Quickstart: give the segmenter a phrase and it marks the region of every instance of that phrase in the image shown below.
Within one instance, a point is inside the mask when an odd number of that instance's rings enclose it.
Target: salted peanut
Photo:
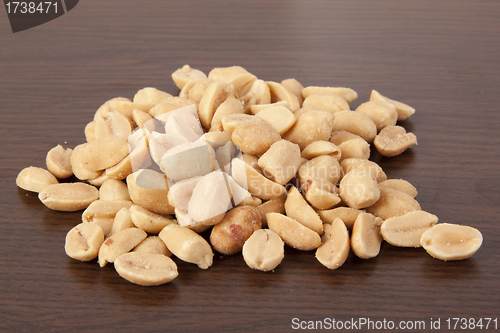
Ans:
[[[92,179],[88,179],[87,182],[92,185],[96,187],[99,187],[103,185],[105,181],[109,180],[110,179],[115,179],[108,176],[104,170],[97,178]]]
[[[250,268],[262,271],[270,271],[276,268],[280,264],[284,257],[284,242],[277,233],[269,229],[259,229],[252,234],[243,245],[242,252],[243,257],[246,263]]]
[[[310,179],[319,179],[327,181],[333,184],[336,184],[340,178],[341,172],[340,166],[336,158],[329,155],[321,155],[314,158],[301,165],[298,171],[298,175],[301,186],[305,187],[305,182]]]
[[[358,95],[355,91],[349,88],[341,87],[326,87],[311,86],[305,87],[302,91],[302,95],[306,100],[310,95],[317,94],[334,94],[338,95],[342,97],[350,104],[356,99],[357,99]]]
[[[214,114],[216,110],[225,100],[229,96],[234,94],[234,86],[220,82],[212,82],[207,88],[204,92],[199,104],[198,110],[201,123],[205,128],[209,128]]]
[[[193,101],[198,105],[202,98],[205,91],[209,85],[213,82],[215,82],[213,80],[206,78],[208,79],[203,79],[195,81],[191,81],[194,83],[192,85],[191,82],[190,82],[184,86],[179,95],[179,97],[187,98],[188,99]]]
[[[120,256],[132,250],[136,246],[143,240],[147,237],[147,233],[141,229],[135,228],[129,228],[119,232],[108,238],[103,242],[98,252],[98,262],[100,267],[104,267],[108,262],[112,263]]]
[[[280,141],[281,137],[276,129],[270,124],[264,121],[258,122],[250,122],[246,124],[237,126],[232,133],[232,140],[239,148],[243,152],[252,155],[257,155],[265,153],[274,142]]]
[[[341,151],[341,160],[352,158],[364,159],[368,159],[370,156],[370,144],[365,140],[359,136],[355,134],[345,131],[333,131],[330,137],[330,141],[338,147]]]
[[[322,245],[317,248],[315,256],[316,258],[321,264],[330,269],[336,269],[343,265],[347,258],[350,250],[350,244],[349,233],[345,225],[341,219],[337,218],[330,224],[326,224],[324,227],[324,234],[322,238]]]
[[[234,96],[230,94],[217,108],[215,111],[211,121],[210,128],[220,125],[222,127],[221,119],[225,116],[232,114],[244,114],[244,107],[241,101]]]
[[[168,215],[169,214],[173,214],[175,208],[168,204],[168,186],[166,177],[164,175],[153,170],[145,169],[141,169],[127,176],[126,181],[128,186],[130,198],[135,204],[143,207],[155,213]]]
[[[133,129],[133,125],[130,119],[121,113],[110,108],[101,112],[95,116],[94,120],[95,124],[94,135],[96,139],[100,139],[105,137],[109,135],[115,135],[125,139],[132,133]],[[132,113],[132,120],[133,118],[133,111]]]
[[[176,209],[175,208],[175,213],[178,225],[182,227],[186,227],[192,230],[197,233],[201,233],[211,228],[213,226],[209,225],[206,225],[202,223],[194,221],[189,215],[187,211],[183,211]]]
[[[396,216],[385,220],[382,225],[380,230],[384,240],[391,244],[391,245],[403,247],[420,247],[421,245],[420,241],[422,234],[438,222],[438,217],[422,210],[415,210],[400,216]]]
[[[114,166],[105,170],[105,175],[110,178],[119,180],[126,179],[128,175],[143,168],[147,165],[151,165],[150,157],[150,153],[145,139],[142,139],[132,151],[124,159]]]
[[[161,169],[169,179],[176,182],[194,177],[206,175],[215,170],[220,169],[216,159],[215,152],[211,145],[201,141],[182,143],[168,150],[161,160]]]
[[[307,202],[303,197],[296,187],[292,186],[288,192],[286,200],[284,205],[286,214],[289,218],[293,219],[308,228],[319,234],[323,234],[323,225],[322,221],[314,210]]]
[[[176,224],[172,224],[165,227],[159,234],[160,237],[167,247],[175,256],[184,261],[198,265],[199,268],[203,269],[207,269],[213,264],[213,252],[209,243],[201,236],[194,231],[186,227],[182,227]]]
[[[169,190],[168,197],[169,204],[177,210],[187,211],[189,202],[191,198],[193,190],[198,182],[202,178],[200,175],[199,177],[195,177],[185,180],[176,183],[171,186]]]
[[[339,161],[341,157],[341,150],[334,144],[328,141],[324,140],[319,140],[314,142],[313,142],[308,145],[302,150],[301,155],[304,158],[309,160],[322,155],[329,155],[336,158]]]
[[[392,157],[400,154],[412,146],[417,144],[416,136],[412,133],[407,133],[403,127],[399,126],[392,126],[387,126],[378,134],[373,142],[377,150],[384,156],[388,157]]]
[[[203,141],[211,143],[223,143],[230,142],[231,140],[231,134],[226,132],[222,132],[216,131],[214,132],[209,132],[205,133],[200,137],[199,141]]]
[[[205,79],[207,78],[206,74],[199,70],[191,68],[190,66],[186,64],[181,68],[178,69],[172,73],[172,78],[176,86],[180,89],[182,89],[185,85],[187,83],[190,81],[196,80]]]
[[[375,100],[382,100],[388,102],[393,105],[394,105],[397,111],[398,115],[398,121],[402,121],[406,119],[415,113],[415,109],[412,107],[403,103],[393,100],[381,95],[378,91],[374,90],[372,90],[370,97],[370,101]]]
[[[293,78],[289,78],[291,79],[285,79],[280,82],[282,86],[283,86],[291,92],[296,96],[299,102],[299,105],[302,105],[304,100],[302,96],[303,85],[300,82]]]
[[[176,223],[176,221],[161,215],[152,212],[140,206],[136,205],[132,205],[129,209],[131,216],[132,221],[135,226],[149,233],[154,234],[158,233],[166,226],[173,223]]]
[[[380,250],[382,239],[380,228],[383,222],[383,220],[368,213],[360,213],[356,219],[352,231],[351,246],[356,256],[363,259],[369,259],[377,256]]]
[[[50,185],[40,192],[38,196],[41,202],[50,209],[61,211],[76,211],[84,209],[90,205],[94,201],[99,199],[99,192],[94,186],[79,182],[77,183],[66,183]]]
[[[193,190],[191,197],[189,201],[187,210],[189,215],[194,221],[207,225],[212,225],[216,224],[222,220],[231,203],[231,197],[228,188],[228,178],[229,176],[221,171],[215,171],[202,177],[197,183]]]
[[[239,113],[235,114],[227,115],[221,118],[221,122],[224,131],[232,134],[236,127],[249,124],[251,122],[256,122],[258,123],[263,121],[261,119],[251,115],[245,114],[240,114]]]
[[[395,189],[381,186],[379,188],[380,194],[380,198],[375,204],[371,206],[366,208],[366,211],[385,220],[392,217],[397,216],[403,215],[411,211],[420,210],[420,206],[418,202],[413,198],[409,195],[405,193]]]
[[[433,257],[444,261],[451,260],[462,260],[470,257],[481,247],[483,239],[481,232],[475,228],[456,224],[440,223],[442,224],[436,224],[428,230],[423,233],[420,242],[423,248]]]
[[[150,109],[148,113],[151,117],[156,118],[164,114],[178,109],[182,107],[178,104],[170,103],[170,99],[167,99],[157,104]]]
[[[241,202],[236,205],[239,206],[251,206],[256,207],[262,204],[262,200],[259,198],[253,196],[249,193]]]
[[[285,211],[284,204],[287,197],[286,195],[282,195],[282,196],[272,199],[266,201],[255,207],[258,209],[258,210],[260,214],[262,223],[262,228],[267,227],[267,221],[266,214],[272,212],[283,214],[285,214]]]
[[[105,201],[127,200],[130,201],[130,197],[128,191],[127,185],[122,181],[113,179],[109,179],[103,183],[99,190],[99,196],[100,200]]]
[[[133,252],[123,254],[115,260],[114,265],[115,269],[120,276],[126,280],[135,284],[143,286],[156,286],[170,282],[178,276],[177,266],[173,260],[168,257],[160,254]]]
[[[312,230],[295,220],[282,214],[270,212],[266,214],[268,228],[277,233],[284,242],[286,244],[298,250],[309,251],[316,249],[321,245],[321,238],[318,233]]]
[[[97,257],[99,249],[104,241],[104,235],[100,226],[93,223],[80,223],[68,232],[65,239],[65,251],[68,256],[74,259],[82,261],[90,261]]]
[[[70,158],[73,150],[69,148],[64,149],[60,144],[48,151],[46,158],[46,164],[48,171],[55,176],[60,179],[64,179],[69,177],[73,175]]]
[[[327,181],[319,179],[310,179],[306,181],[306,185],[304,189],[305,193],[305,198],[311,205],[313,207],[320,210],[329,209],[340,203],[341,199],[338,194],[335,185]]]
[[[150,114],[140,110],[133,110],[132,114],[133,118],[133,122],[139,127],[151,132],[155,130],[155,122]]]
[[[372,161],[366,159],[358,158],[348,158],[341,161],[340,164],[342,171],[344,175],[348,173],[354,169],[361,167],[365,169],[365,171],[375,177],[380,186],[383,181],[387,180],[387,176],[381,167],[376,163]]]
[[[416,188],[409,182],[403,179],[387,179],[387,180],[380,182],[379,183],[379,187],[383,186],[395,189],[405,193],[409,195],[414,198],[417,196],[418,192]]]
[[[352,170],[344,176],[340,182],[339,188],[340,190],[340,195],[342,199],[349,207],[357,209],[365,208],[373,205],[380,199],[380,192],[376,178],[363,167],[359,167]]]
[[[330,112],[334,114],[339,111],[349,111],[350,109],[349,103],[341,96],[336,94],[328,94],[325,93],[321,94],[313,94],[308,96],[303,102],[302,107],[308,107],[310,106],[320,110],[324,110]]]
[[[89,143],[84,144],[84,147],[81,153],[81,157],[86,169],[95,172],[109,168],[115,165],[124,159],[129,153],[129,146],[127,140],[115,135],[109,135],[103,138],[95,140]]]
[[[20,171],[16,179],[16,185],[21,188],[25,190],[39,193],[48,187],[55,184],[59,183],[55,176],[47,170],[41,168],[30,166]]]
[[[281,140],[272,144],[269,148],[258,160],[258,164],[268,178],[279,184],[284,185],[294,177],[298,170],[301,162],[299,146],[286,140]]]
[[[318,210],[318,214],[324,223],[332,223],[335,219],[339,218],[343,221],[349,231],[351,230],[357,217],[360,213],[365,212],[365,210],[360,210],[348,207],[337,207],[332,209],[326,210]]]
[[[227,212],[221,222],[213,226],[210,236],[210,242],[214,250],[226,255],[231,255],[241,251],[246,240],[251,236],[253,232],[261,228],[262,225],[260,213],[255,207],[247,206],[243,206],[239,207],[235,207]]]
[[[274,103],[258,104],[252,105],[250,108],[250,112],[251,114],[256,115],[261,111],[270,107],[274,107],[281,106],[285,107],[288,109],[289,109],[289,105],[287,101],[285,100],[281,101],[278,101]]]
[[[281,84],[276,82],[268,81],[267,80],[267,84],[270,90],[271,96],[271,102],[273,103],[285,100],[288,104],[289,109],[293,112],[299,109],[301,106],[297,97],[294,93]]]
[[[241,74],[248,74],[249,72],[244,68],[240,66],[230,66],[226,67],[218,67],[214,68],[209,72],[208,77],[210,79],[214,81],[221,82],[227,82],[232,78],[237,76]]]
[[[150,87],[146,87],[138,91],[133,98],[133,102],[137,104],[148,105],[150,109],[155,105],[159,103],[163,100],[167,98],[173,97],[172,95],[154,88]],[[148,112],[150,110],[143,110],[144,112]]]
[[[288,131],[292,127],[296,120],[296,118],[292,112],[286,107],[282,106],[271,106],[260,111],[255,116],[267,122],[276,128],[276,129],[281,136]]]
[[[234,158],[231,163],[231,175],[238,184],[252,194],[252,195],[264,200],[267,200],[279,197],[286,193],[285,187],[265,177],[249,165],[239,159]]]
[[[369,143],[373,142],[373,141],[377,134],[377,127],[371,118],[361,113],[354,111],[336,111],[333,124],[332,131],[345,131],[353,133],[361,137]]]
[[[173,254],[168,249],[164,243],[159,236],[149,236],[136,246],[131,252],[147,253],[160,254],[169,257]]]
[[[86,141],[89,142],[93,141],[95,138],[95,121],[93,120],[87,124],[84,130],[85,138],[86,136]]]
[[[128,208],[124,207],[117,212],[112,223],[112,225],[111,229],[107,235],[107,237],[109,237],[121,231],[126,229],[135,227],[135,226],[132,221],[130,210]]]
[[[82,214],[82,221],[87,223],[92,222],[100,225],[103,230],[105,236],[108,236],[112,228],[115,217],[118,211],[120,211],[123,207],[128,209],[132,206],[132,202],[124,200],[118,201],[108,201],[96,200],[89,205]]]
[[[283,139],[290,141],[299,145],[302,150],[312,142],[320,140],[329,140],[332,131],[334,120],[334,115],[329,112],[321,110],[312,110],[297,117],[295,124],[291,127],[289,131],[283,135]]]
[[[398,114],[395,107],[391,104],[385,101],[379,100],[375,100],[373,101],[369,101],[362,104],[355,111],[364,114],[370,118],[374,122],[376,126],[378,131],[389,125],[396,125],[398,118]]]
[[[254,113],[251,111],[254,106],[265,105],[271,103],[271,97],[270,90],[268,86],[265,81],[258,79],[252,82],[252,84],[249,91],[243,96],[239,98],[244,106],[245,113]]]
[[[243,97],[251,90],[253,83],[257,80],[256,76],[250,73],[242,73],[227,79],[226,83],[230,84],[235,87],[234,88],[235,95],[239,98]]]

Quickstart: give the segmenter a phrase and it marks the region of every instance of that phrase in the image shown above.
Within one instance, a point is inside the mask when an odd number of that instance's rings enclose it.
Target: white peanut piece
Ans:
[[[423,233],[420,242],[422,246],[432,257],[446,261],[449,260],[460,260],[468,258],[474,254],[482,245],[483,239],[481,232],[475,228],[456,224],[441,223],[435,225]]]
[[[242,254],[245,261],[250,268],[262,271],[270,271],[276,268],[280,264],[284,257],[284,242],[275,232],[269,229],[258,229],[245,242],[242,249]]]

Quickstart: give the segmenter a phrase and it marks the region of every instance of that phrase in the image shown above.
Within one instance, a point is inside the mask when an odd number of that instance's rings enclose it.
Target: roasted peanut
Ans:
[[[200,70],[191,68],[190,66],[186,64],[181,68],[177,69],[176,71],[172,73],[172,79],[177,87],[181,90],[189,81],[196,80],[206,79],[207,75],[201,71]]]
[[[154,88],[147,87],[138,91],[133,98],[133,102],[139,104],[148,105],[150,108],[159,103],[163,100],[167,98],[173,97],[172,95]],[[144,112],[148,112],[150,110],[144,110]]]
[[[107,235],[107,237],[110,237],[115,234],[121,231],[126,229],[135,227],[135,225],[133,224],[131,216],[130,211],[128,208],[124,207],[117,212],[113,220],[111,229]]]
[[[40,192],[38,196],[41,202],[50,209],[61,211],[78,211],[86,208],[94,201],[99,200],[99,193],[96,187],[83,183],[63,183],[61,184],[57,184],[51,185]]]
[[[310,229],[321,235],[323,232],[323,224],[317,213],[314,210],[307,202],[297,188],[292,186],[288,192],[286,200],[284,205],[286,214],[289,218],[293,219],[298,222]]]
[[[55,184],[59,183],[55,176],[47,170],[40,168],[31,166],[21,170],[16,179],[16,185],[21,188],[28,191],[35,192],[39,193],[48,187]]]
[[[302,114],[298,116],[296,121],[292,127],[283,135],[283,139],[290,141],[299,145],[301,149],[303,149],[313,142],[320,140],[329,140],[332,131],[334,119],[334,115],[327,111],[319,110],[314,110]]]
[[[221,119],[225,116],[232,114],[244,114],[244,107],[241,101],[232,95],[229,95],[225,100],[225,101],[220,104],[215,111],[210,124],[210,129],[214,129],[216,126],[220,126],[222,129],[222,124]]]
[[[130,201],[130,197],[128,191],[127,185],[121,180],[109,179],[104,182],[99,189],[99,196],[100,200],[105,201],[125,200]]]
[[[239,126],[242,125],[246,126],[249,123],[259,123],[263,121],[259,118],[252,115],[235,113],[236,114],[233,114],[227,115],[221,118],[221,123],[225,132],[232,134],[235,129]]]
[[[420,242],[424,248],[432,257],[446,261],[449,260],[462,260],[470,257],[481,247],[483,239],[481,232],[477,229],[472,227],[455,224],[442,223],[435,225],[423,233]]]
[[[140,206],[136,205],[132,205],[129,209],[131,216],[132,221],[135,226],[149,233],[156,234],[158,233],[166,226],[173,223],[176,223],[176,221],[158,214],[152,212]]]
[[[373,142],[377,134],[377,127],[371,118],[361,113],[354,111],[339,111],[335,113],[332,131],[346,131],[357,135],[361,137],[369,143]]]
[[[381,131],[385,127],[388,125],[396,125],[398,118],[398,114],[395,107],[391,104],[387,102],[380,100],[369,101],[362,104],[356,109],[356,112],[362,113],[370,118],[375,124],[377,128],[377,131]]]
[[[331,223],[337,218],[342,220],[346,226],[348,230],[352,230],[352,228],[357,217],[361,213],[366,211],[364,210],[360,210],[348,207],[337,207],[332,209],[326,210],[318,210],[318,214],[324,223]]]
[[[73,151],[71,148],[65,149],[60,145],[58,145],[50,150],[47,154],[46,159],[46,165],[48,170],[55,176],[60,179],[64,179],[69,177],[73,175],[70,158]]]
[[[271,106],[260,111],[256,116],[272,125],[277,130],[280,135],[282,135],[288,131],[292,127],[296,120],[296,118],[292,112],[287,108],[283,106]]]
[[[291,79],[285,79],[280,82],[282,86],[283,86],[291,92],[296,96],[299,102],[299,105],[302,105],[303,102],[302,91],[304,87],[303,86],[300,82],[293,78],[289,78]]]
[[[365,169],[366,173],[370,174],[376,178],[379,184],[387,179],[386,175],[382,168],[375,162],[360,158],[346,158],[348,159],[343,159],[340,163],[341,168],[344,175],[348,173],[354,169],[361,167]]]
[[[340,190],[340,195],[343,201],[351,208],[359,209],[368,207],[376,203],[380,197],[380,192],[376,178],[362,166],[354,169],[345,175],[340,182],[339,188]]]
[[[415,210],[400,216],[396,216],[385,220],[382,225],[380,230],[384,240],[393,245],[404,247],[421,247],[420,241],[422,234],[438,222],[438,217],[422,210]]]
[[[214,81],[221,82],[227,82],[232,78],[242,74],[248,74],[249,72],[244,68],[240,66],[229,66],[227,67],[218,67],[214,68],[209,72],[208,77],[210,79]]]
[[[341,150],[334,144],[328,141],[322,140],[317,141],[313,142],[306,146],[301,152],[301,156],[306,159],[312,159],[319,156],[324,155],[329,155],[336,158],[339,161],[341,157]]]
[[[214,114],[216,110],[225,100],[229,96],[234,94],[234,86],[220,82],[212,82],[207,88],[204,92],[202,97],[199,103],[198,111],[201,123],[205,128],[209,129]]]
[[[341,96],[336,94],[328,94],[325,93],[321,94],[313,94],[308,96],[303,102],[302,107],[307,107],[311,106],[316,108],[320,110],[324,110],[330,112],[334,114],[339,111],[346,111],[350,110],[350,107],[346,100]]]
[[[230,255],[237,253],[241,251],[246,240],[251,236],[253,232],[261,228],[262,225],[260,213],[255,207],[247,206],[242,206],[240,207],[235,207],[227,212],[221,222],[215,225],[212,230],[210,236],[210,243],[215,250],[223,254]]]
[[[309,251],[318,248],[321,244],[321,239],[318,233],[314,231],[295,220],[282,214],[270,212],[266,214],[266,217],[269,229],[277,233],[286,244],[298,250]]]
[[[281,84],[276,82],[268,81],[266,82],[269,87],[271,95],[271,102],[275,102],[284,100],[288,102],[289,109],[293,112],[300,108],[300,103],[296,95],[291,91]]]
[[[167,247],[175,256],[184,261],[198,265],[199,268],[203,269],[207,269],[213,264],[213,252],[208,242],[201,236],[194,231],[186,227],[182,227],[176,224],[170,224],[163,229],[159,234],[159,236],[163,241]]]
[[[280,236],[270,229],[258,229],[245,242],[242,249],[243,258],[249,267],[257,270],[266,271],[270,271],[276,268],[280,264],[284,257],[284,243]]]
[[[133,128],[131,120],[121,113],[110,108],[108,108],[96,115],[94,119],[95,123],[94,136],[97,139],[101,139],[109,135],[114,135],[122,138],[127,139],[132,132]],[[132,120],[133,118],[133,112],[132,114]]]
[[[420,206],[418,202],[413,198],[409,195],[403,192],[387,187],[379,187],[380,194],[380,198],[376,203],[371,206],[366,208],[366,211],[385,220],[391,217],[403,215],[411,211],[416,210],[420,210]]]
[[[255,207],[258,209],[261,216],[262,224],[262,228],[267,227],[267,223],[266,214],[270,212],[285,214],[285,210],[284,205],[286,198],[286,194],[282,195],[282,196],[268,200],[264,202],[257,206]]]
[[[258,155],[266,152],[272,144],[280,140],[281,138],[275,127],[264,121],[258,122],[250,122],[247,124],[237,126],[232,133],[232,140],[239,148],[243,152],[252,155]]]
[[[347,258],[350,250],[350,243],[348,230],[342,220],[337,218],[330,224],[325,224],[324,229],[324,234],[322,238],[322,245],[317,248],[315,256],[316,258],[321,264],[330,269],[336,269],[343,265]]]
[[[147,237],[146,232],[140,229],[136,228],[129,228],[115,234],[104,241],[101,246],[98,253],[98,262],[101,267],[105,266],[108,262],[112,263],[120,256],[128,252],[138,245],[141,241]]]
[[[164,175],[153,170],[146,169],[142,169],[129,175],[126,180],[131,200],[137,205],[141,206],[153,212],[160,214],[172,214],[174,211],[174,207],[170,206],[168,202],[168,186],[166,177]]]
[[[358,95],[355,91],[349,88],[341,87],[326,87],[311,86],[305,87],[302,91],[302,95],[306,100],[310,95],[317,94],[334,94],[338,95],[342,97],[350,104],[356,99],[357,99]]]
[[[416,197],[418,193],[417,190],[412,184],[405,180],[401,179],[388,179],[381,182],[379,182],[379,187],[383,186],[395,189],[405,193],[409,195],[414,198]]]
[[[284,185],[294,177],[299,168],[301,159],[300,154],[300,149],[298,145],[285,140],[281,140],[272,144],[269,148],[258,160],[258,165],[267,177],[279,184]]]
[[[336,184],[340,178],[341,172],[340,166],[336,158],[329,155],[321,155],[314,158],[301,165],[298,171],[298,175],[301,186],[305,188],[305,184],[308,180],[315,179],[323,180],[333,184]]]
[[[380,232],[380,227],[383,222],[383,220],[368,213],[360,213],[357,218],[353,226],[351,242],[352,249],[356,256],[363,259],[369,259],[377,256],[380,250],[382,239]]]
[[[333,131],[330,136],[330,141],[338,147],[341,151],[341,160],[351,158],[355,158],[368,159],[370,156],[370,144],[360,136],[346,131]]]
[[[338,195],[338,189],[331,183],[325,180],[317,179],[308,179],[305,185],[303,185],[303,189],[305,192],[305,197],[308,202],[316,209],[329,209],[341,202],[341,199]]]
[[[68,256],[74,259],[82,261],[88,261],[96,258],[100,247],[104,241],[104,235],[101,227],[94,223],[80,223],[68,232],[65,239],[65,251]]]
[[[149,236],[145,239],[135,247],[132,251],[133,252],[148,253],[161,254],[170,257],[172,254],[167,248],[165,244],[161,239],[159,236]]]
[[[398,120],[401,121],[407,119],[407,118],[415,113],[415,109],[412,107],[403,103],[393,100],[381,95],[378,91],[374,90],[372,90],[370,98],[370,101],[377,100],[382,100],[387,102],[391,104],[396,108],[398,115]]]
[[[108,201],[96,200],[89,205],[82,214],[82,222],[92,222],[100,225],[103,230],[105,236],[108,236],[112,228],[115,217],[118,212],[123,208],[129,209],[132,205],[131,201],[122,200],[118,201]]]
[[[405,129],[400,126],[396,126],[388,125],[378,134],[373,142],[377,150],[383,155],[387,157],[392,157],[400,154],[412,146],[417,144],[416,136],[412,133],[407,133]]]
[[[131,252],[120,255],[114,262],[114,266],[118,274],[123,278],[132,283],[144,286],[155,286],[169,282],[177,277],[178,275],[177,267],[174,261],[168,257],[161,254],[135,252]]]
[[[273,103],[261,104],[257,104],[251,105],[250,109],[250,113],[254,115],[256,115],[263,110],[268,108],[271,107],[275,107],[282,106],[287,108],[288,109],[289,109],[288,104],[289,103],[285,100],[281,101],[280,101]]]

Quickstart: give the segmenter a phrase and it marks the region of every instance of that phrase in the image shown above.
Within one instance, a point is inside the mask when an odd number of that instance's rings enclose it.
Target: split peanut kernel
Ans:
[[[349,111],[350,109],[349,103],[341,96],[336,94],[332,94],[324,93],[323,94],[319,93],[320,94],[313,94],[308,96],[304,101],[301,107],[314,107],[320,110],[324,110],[330,112],[334,114],[339,111]]]
[[[383,186],[379,186],[380,196],[379,200],[371,206],[366,208],[366,211],[385,220],[392,217],[397,216],[403,215],[411,211],[420,210],[420,206],[418,202],[411,196],[405,193],[395,189]]]
[[[264,109],[257,113],[255,116],[267,122],[273,126],[277,130],[280,135],[282,135],[288,131],[294,124],[296,120],[295,115],[287,108],[283,106],[271,106]]]
[[[318,233],[300,223],[294,219],[278,213],[271,213],[266,214],[267,221],[269,229],[277,233],[286,244],[298,250],[309,251],[316,249],[321,245],[321,239]]]
[[[99,199],[99,192],[94,186],[83,183],[64,183],[60,184],[55,184],[49,186],[40,192],[38,196],[41,202],[47,207],[54,210],[63,211],[78,211],[86,208],[93,202]]]
[[[205,79],[207,78],[206,74],[199,70],[191,68],[189,65],[184,65],[183,67],[178,69],[174,72],[172,74],[172,78],[176,86],[180,89],[181,89],[189,82],[194,80],[198,80]]]
[[[384,239],[389,243],[396,246],[407,247],[421,247],[420,241],[422,234],[438,222],[438,217],[422,210],[415,210],[400,216],[393,217],[385,220],[381,227],[381,233]]]
[[[161,215],[152,212],[140,206],[136,205],[132,205],[129,209],[131,215],[131,219],[134,225],[139,228],[151,234],[157,234],[166,226],[173,223],[176,223],[176,221]]]
[[[73,175],[70,158],[73,151],[72,149],[64,149],[60,144],[50,150],[47,154],[46,159],[46,163],[48,171],[56,177],[60,179],[64,179],[69,177]]]
[[[353,89],[342,87],[328,87],[308,86],[303,89],[302,92],[303,97],[306,99],[311,95],[316,94],[334,94],[338,95],[342,97],[350,104],[356,99],[357,99],[358,95]]]
[[[104,201],[108,201],[125,200],[130,201],[130,197],[127,185],[123,181],[114,179],[109,179],[104,182],[99,189],[99,196],[100,200]]]
[[[351,242],[352,249],[356,256],[363,259],[369,259],[377,256],[380,250],[382,239],[380,228],[383,222],[383,220],[368,213],[360,213],[357,218],[353,226]]]
[[[172,254],[168,249],[164,243],[159,236],[148,236],[131,251],[134,252],[159,254],[161,254],[170,257]]]
[[[117,213],[123,208],[129,209],[132,205],[132,201],[122,200],[110,201],[96,200],[89,205],[82,214],[82,222],[92,222],[100,225],[103,230],[105,236],[108,236],[111,230]]]
[[[100,267],[104,267],[108,262],[113,263],[117,258],[126,253],[130,251],[136,246],[143,240],[147,237],[146,232],[140,229],[136,228],[129,228],[115,234],[104,241],[101,246],[98,253],[98,262]]]
[[[362,113],[370,118],[376,125],[377,131],[381,131],[382,129],[389,125],[396,125],[398,118],[398,114],[394,105],[382,100],[375,100],[373,101],[369,101],[362,104],[356,109],[356,112]]]
[[[330,269],[336,269],[343,265],[347,258],[350,250],[350,244],[349,233],[344,223],[341,219],[337,218],[330,224],[325,224],[324,229],[324,233],[322,239],[322,244],[317,249],[315,254],[316,258],[321,264]]]
[[[74,259],[82,261],[89,261],[97,257],[99,249],[104,241],[104,234],[102,228],[98,225],[94,223],[80,223],[68,232],[65,239],[65,251],[68,256]]]
[[[322,140],[317,141],[313,142],[308,145],[302,150],[301,155],[304,158],[309,160],[322,155],[329,155],[336,158],[339,161],[341,157],[341,151],[339,147],[332,143],[328,141]]]
[[[130,252],[120,255],[114,262],[114,266],[118,274],[129,282],[144,286],[154,286],[170,282],[178,276],[177,266],[173,260],[162,254],[135,252]]]
[[[264,121],[260,120],[259,122],[254,122],[252,121],[246,124],[237,126],[232,133],[232,140],[240,149],[244,153],[252,155],[257,155],[265,153],[271,145],[282,138],[274,126]]]
[[[441,223],[435,225],[423,233],[420,242],[422,246],[432,257],[446,261],[449,260],[460,260],[468,258],[474,254],[479,249],[482,244],[483,238],[481,232],[475,228],[456,224]]]
[[[266,176],[273,181],[281,185],[284,185],[290,181],[295,175],[299,168],[301,159],[300,156],[300,150],[299,146],[283,139],[272,144],[269,148],[258,160],[258,165]]]
[[[251,268],[262,271],[270,271],[276,268],[280,264],[284,257],[284,242],[277,233],[269,229],[259,229],[254,232],[246,241],[243,246],[242,251],[243,257],[248,266]]]
[[[331,223],[338,218],[342,220],[346,226],[349,231],[352,230],[355,221],[359,214],[365,212],[365,210],[361,210],[348,207],[338,207],[333,209],[325,210],[318,210],[318,214],[324,223]]]
[[[414,198],[417,196],[418,192],[416,188],[409,182],[403,179],[388,179],[383,181],[379,182],[379,186],[383,186],[395,189],[405,193],[409,195]]]
[[[396,126],[388,125],[377,135],[373,142],[377,150],[383,155],[387,157],[392,157],[398,155],[402,153],[409,148],[417,144],[416,136],[412,133],[407,133],[405,129],[400,126]]]
[[[55,184],[59,183],[55,176],[47,170],[40,168],[31,166],[21,170],[16,179],[16,185],[21,188],[28,191],[39,193],[48,187]]]
[[[406,119],[415,113],[415,109],[412,107],[403,103],[390,99],[382,95],[377,91],[376,90],[372,90],[370,97],[370,101],[377,100],[381,100],[387,102],[391,104],[396,108],[398,115],[398,121],[402,121]]]
[[[380,190],[376,178],[363,167],[359,167],[354,169],[345,175],[340,182],[340,195],[343,201],[351,208],[358,209],[369,207],[376,203],[380,197]]]
[[[361,137],[369,143],[373,142],[377,134],[377,127],[373,120],[369,117],[364,114],[354,111],[339,111],[335,113],[335,115],[332,130],[335,131],[346,131],[357,135]]]
[[[302,195],[297,188],[292,186],[289,191],[284,205],[285,209],[286,215],[287,216],[295,220],[310,229],[314,231],[320,235],[323,233],[323,224],[317,213],[314,210],[306,201]]]

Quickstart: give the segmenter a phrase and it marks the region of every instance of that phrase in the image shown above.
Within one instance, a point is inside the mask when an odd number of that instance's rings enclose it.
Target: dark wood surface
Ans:
[[[366,318],[375,321],[425,321],[428,332],[431,320],[441,319],[442,330],[447,318],[499,318],[500,202],[500,2],[483,0],[441,1],[172,1],[151,1],[84,0],[66,15],[39,27],[12,34],[5,12],[0,13],[0,141],[0,332],[39,332],[82,331],[123,332],[209,331],[220,332],[249,331],[277,332],[293,330],[293,318],[306,321],[322,321],[326,318],[348,321]],[[148,86],[178,94],[169,74],[186,63],[207,72],[217,66],[241,65],[261,79],[277,81],[293,77],[305,85],[348,86],[360,94],[352,108],[367,100],[372,89],[416,107],[416,114],[401,124],[416,134],[419,146],[391,159],[372,153],[372,158],[383,166],[390,178],[405,178],[419,190],[417,198],[423,209],[439,216],[440,221],[474,226],[484,234],[484,245],[471,259],[449,263],[431,258],[423,249],[401,249],[383,243],[379,257],[366,261],[351,255],[341,268],[332,272],[317,263],[313,253],[287,249],[284,261],[274,272],[264,273],[248,269],[241,256],[216,256],[213,266],[206,271],[177,260],[180,276],[169,284],[157,287],[139,287],[120,278],[111,264],[101,269],[96,262],[81,263],[66,257],[63,246],[66,233],[81,220],[81,213],[52,212],[40,203],[36,195],[17,188],[14,181],[19,171],[29,165],[44,167],[46,151],[58,144],[73,147],[85,141],[83,129],[99,106],[108,99],[119,96],[132,98],[137,90]]]

